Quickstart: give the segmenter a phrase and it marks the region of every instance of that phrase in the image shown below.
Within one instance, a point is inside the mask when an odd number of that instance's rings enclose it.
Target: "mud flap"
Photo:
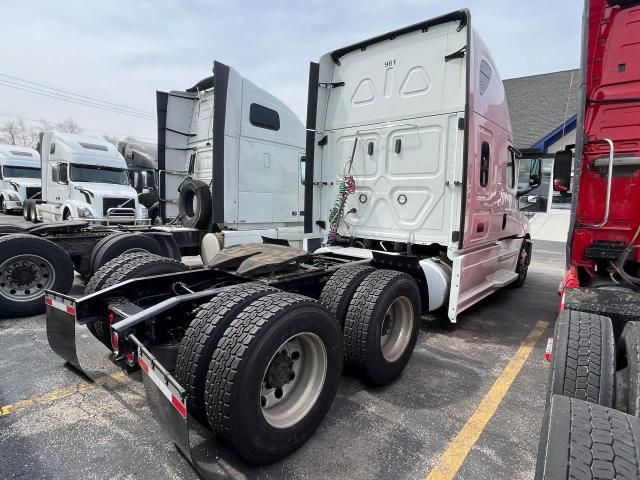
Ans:
[[[93,336],[86,326],[76,321],[76,304],[74,298],[54,292],[47,291],[45,296],[46,310],[46,331],[49,344],[52,350],[59,356],[88,378],[94,381],[99,378],[120,371],[119,367],[109,360],[111,353],[102,343]]]
[[[217,479],[228,471],[229,465],[221,459],[220,452],[224,449],[224,457],[228,459],[235,458],[235,454],[220,446],[214,439],[212,432],[191,416],[187,410],[186,392],[163,366],[156,359],[150,352],[133,334],[127,338],[138,346],[138,362],[143,372],[143,381],[148,403],[155,418],[164,428],[180,451],[192,465],[201,477],[206,480]]]

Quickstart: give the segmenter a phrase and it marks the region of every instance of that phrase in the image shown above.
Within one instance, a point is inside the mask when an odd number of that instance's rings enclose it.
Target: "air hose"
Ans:
[[[640,285],[640,277],[636,277],[629,274],[624,270],[624,266],[633,250],[640,247],[639,245],[634,245],[636,240],[640,234],[640,225],[639,225],[633,237],[625,249],[621,253],[618,259],[616,271],[624,280],[631,284]]]
[[[332,242],[336,239],[338,229],[344,217],[344,211],[347,199],[348,199],[349,195],[355,192],[355,181],[352,175],[345,175],[338,186],[338,195],[329,215],[329,231],[327,237],[328,244]]]

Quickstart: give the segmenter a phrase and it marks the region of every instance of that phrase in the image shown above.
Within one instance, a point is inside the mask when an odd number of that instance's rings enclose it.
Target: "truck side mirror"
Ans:
[[[62,164],[58,164],[58,183],[64,184],[68,184],[68,164],[64,164],[60,163]]]
[[[531,160],[530,172],[529,179],[529,186],[534,189],[540,186],[542,181],[542,163],[541,159],[536,158]]]
[[[300,181],[303,186],[305,185],[306,162],[306,157],[302,156],[301,158],[300,156]]]
[[[562,150],[557,152],[556,153],[554,158],[553,177],[553,190],[560,192],[568,192],[570,188],[572,161],[572,150]]]

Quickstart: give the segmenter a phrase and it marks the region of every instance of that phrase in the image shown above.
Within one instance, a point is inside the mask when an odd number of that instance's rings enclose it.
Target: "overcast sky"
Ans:
[[[469,0],[465,1],[415,0],[209,1],[201,0],[179,1],[151,0],[145,1],[23,0],[3,3],[2,42],[0,53],[0,73],[155,113],[155,90],[185,89],[210,74],[214,59],[235,67],[241,74],[285,101],[301,118],[305,119],[308,63],[330,50],[460,8],[468,7],[472,14],[472,24],[489,46],[503,79],[578,67],[579,59],[582,0]],[[87,134],[100,135],[102,131],[152,140],[156,137],[156,121],[130,117],[33,94],[0,85],[0,122],[12,117],[57,121],[70,116],[77,121]]]

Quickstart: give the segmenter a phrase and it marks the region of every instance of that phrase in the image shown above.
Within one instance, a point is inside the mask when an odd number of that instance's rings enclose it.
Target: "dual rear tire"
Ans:
[[[376,385],[386,384],[398,377],[411,356],[417,338],[420,314],[420,297],[417,284],[410,276],[399,272],[373,269],[369,267],[356,267],[352,270],[338,270],[328,281],[319,302],[300,295],[278,291],[261,283],[249,283],[229,288],[195,310],[194,317],[179,347],[175,372],[176,379],[187,391],[187,406],[192,415],[210,428],[222,440],[233,447],[244,459],[257,464],[271,463],[290,454],[306,442],[323,420],[335,396],[344,361],[367,381]]]
[[[179,347],[175,373],[176,379],[186,389],[189,412],[212,429],[219,438],[236,449],[244,459],[257,464],[271,463],[288,455],[304,444],[321,423],[336,394],[344,356],[340,330],[333,316],[319,303],[305,296],[282,292],[258,283],[250,283],[228,289],[197,309],[194,318]]]

